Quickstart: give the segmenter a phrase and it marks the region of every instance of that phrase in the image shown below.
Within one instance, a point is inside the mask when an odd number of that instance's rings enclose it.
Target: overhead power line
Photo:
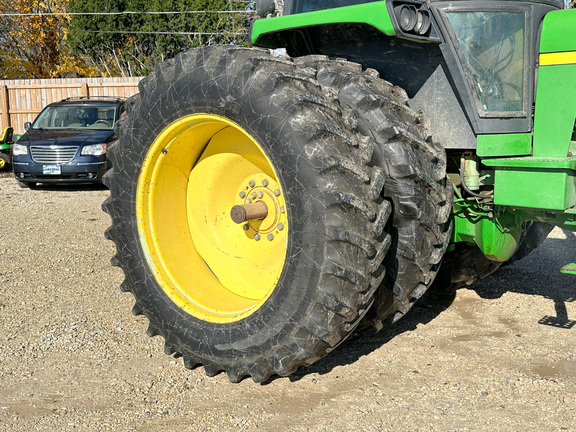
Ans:
[[[233,36],[246,35],[246,32],[229,32],[225,31],[219,32],[180,32],[158,31],[140,31],[100,30],[67,30],[71,33],[75,32],[78,33],[94,33],[117,34],[139,34],[162,35],[173,35],[196,36],[211,36],[224,35]],[[14,29],[0,28],[0,32],[53,32],[62,33],[66,30],[50,29]]]
[[[255,14],[255,11],[245,10],[241,11],[132,11],[110,12],[58,12],[36,13],[5,13],[1,16],[17,17],[40,16],[90,16],[94,15],[99,16],[99,15],[106,16],[130,15],[135,14],[152,15],[173,14]]]

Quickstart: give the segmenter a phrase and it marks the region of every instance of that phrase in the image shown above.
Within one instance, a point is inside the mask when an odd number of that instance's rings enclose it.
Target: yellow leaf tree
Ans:
[[[0,70],[0,79],[53,78],[71,76],[94,76],[97,72],[94,68],[90,67],[79,57],[72,54],[65,43],[70,20],[67,14],[68,0],[0,0]]]

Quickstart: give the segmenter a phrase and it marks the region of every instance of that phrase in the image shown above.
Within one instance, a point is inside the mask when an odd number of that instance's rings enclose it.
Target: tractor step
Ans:
[[[561,268],[561,272],[563,273],[570,274],[575,274],[576,276],[576,263],[570,263]]]

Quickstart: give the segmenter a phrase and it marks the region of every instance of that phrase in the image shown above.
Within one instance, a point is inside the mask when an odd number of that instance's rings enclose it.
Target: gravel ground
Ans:
[[[147,320],[131,315],[132,298],[119,290],[122,272],[108,264],[114,248],[102,235],[110,220],[99,208],[109,191],[101,188],[44,187],[38,190],[20,189],[12,178],[0,178],[0,286],[0,431],[346,431],[576,431],[576,325],[576,277],[559,273],[560,266],[575,260],[576,236],[555,228],[545,243],[531,255],[467,289],[433,288],[399,324],[375,335],[355,336],[318,363],[289,378],[276,378],[261,386],[248,379],[231,385],[224,373],[208,379],[201,368],[186,371],[181,361],[164,355],[162,339],[146,337]]]

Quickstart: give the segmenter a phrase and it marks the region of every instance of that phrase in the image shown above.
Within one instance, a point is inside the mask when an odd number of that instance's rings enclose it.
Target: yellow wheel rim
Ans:
[[[0,170],[4,168],[5,164],[5,162],[1,157],[0,159]]]
[[[139,236],[149,265],[162,289],[181,309],[204,321],[223,323],[238,321],[257,311],[274,291],[285,263],[288,226],[284,193],[272,164],[258,143],[240,126],[221,116],[206,114],[196,114],[181,118],[168,126],[153,142],[144,160],[138,182],[136,207]],[[267,216],[262,220],[253,220],[237,225],[230,216],[232,206],[258,202],[263,200],[268,210]]]

